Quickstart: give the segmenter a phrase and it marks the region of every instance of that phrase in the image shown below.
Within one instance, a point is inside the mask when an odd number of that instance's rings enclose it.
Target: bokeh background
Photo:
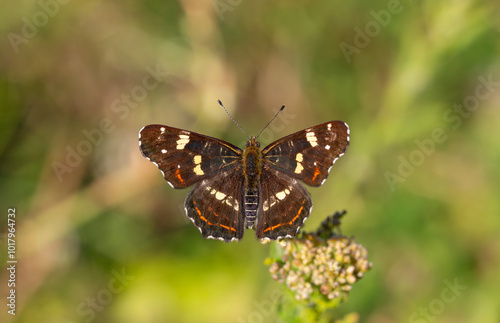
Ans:
[[[348,301],[337,309],[339,315],[357,311],[361,322],[500,322],[500,132],[500,4],[496,1],[259,1],[227,0],[195,1],[109,1],[25,0],[20,2],[3,1],[0,16],[0,214],[2,268],[7,260],[7,208],[17,209],[17,311],[15,317],[6,313],[8,271],[0,272],[0,322],[276,322],[273,306],[282,288],[271,278],[264,263],[271,245],[260,245],[251,229],[238,244],[206,240],[183,214],[182,205],[188,190],[172,190],[155,167],[139,154],[137,133],[144,125],[158,123],[192,130],[242,145],[246,139],[215,101],[220,98],[246,132],[257,134],[283,103],[287,107],[261,138],[262,145],[301,129],[330,120],[343,120],[351,126],[351,145],[321,188],[310,188],[315,207],[304,228],[312,230],[334,210],[348,209],[342,229],[366,247],[374,268],[353,288]]]

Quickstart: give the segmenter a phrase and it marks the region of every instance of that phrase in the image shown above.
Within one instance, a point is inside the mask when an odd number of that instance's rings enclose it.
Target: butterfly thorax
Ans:
[[[243,159],[244,170],[243,170],[247,183],[251,187],[255,187],[258,183],[260,177],[262,156],[259,142],[255,140],[255,137],[252,137],[250,141],[248,141],[242,155]]]
[[[246,228],[253,228],[259,203],[259,191],[262,162],[262,155],[259,142],[258,142],[253,135],[247,143],[242,155],[243,161],[243,172],[245,180],[244,187],[244,194],[245,218]]]

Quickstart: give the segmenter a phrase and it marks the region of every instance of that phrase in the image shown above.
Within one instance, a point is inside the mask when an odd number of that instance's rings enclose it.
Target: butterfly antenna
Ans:
[[[245,135],[250,141],[250,137],[247,134],[242,128],[233,118],[229,113],[222,103],[221,100],[217,100],[220,105],[231,119],[239,128]]]
[[[256,138],[258,138],[263,131],[267,128],[278,115],[280,112],[284,110],[285,106],[284,104],[276,114],[268,123],[259,133]]]

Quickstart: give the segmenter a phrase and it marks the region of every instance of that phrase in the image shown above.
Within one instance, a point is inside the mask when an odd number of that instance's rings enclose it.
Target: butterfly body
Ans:
[[[259,142],[258,142],[253,135],[249,141],[248,141],[242,154],[243,174],[245,179],[244,186],[244,199],[243,203],[245,210],[245,228],[250,229],[254,227],[255,221],[257,214],[259,202],[259,195],[260,179],[262,163],[262,155]]]
[[[170,185],[175,188],[184,188],[193,186],[186,199],[185,206],[186,215],[200,231],[205,238],[219,239],[227,242],[241,239],[245,229],[255,228],[257,238],[265,241],[294,236],[311,212],[312,202],[309,194],[300,181],[312,186],[318,186],[323,184],[334,162],[345,153],[349,144],[349,129],[345,123],[340,121],[333,121],[308,128],[280,139],[261,149],[260,144],[252,135],[244,150],[222,140],[185,130],[159,125],[148,125],[139,131],[139,143],[142,154],[159,168]]]

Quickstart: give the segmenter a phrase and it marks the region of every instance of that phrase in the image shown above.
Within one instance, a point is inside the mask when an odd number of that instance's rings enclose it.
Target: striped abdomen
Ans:
[[[254,225],[258,207],[259,204],[258,191],[254,189],[247,189],[245,192],[244,198],[245,212],[245,218],[246,228],[253,228]]]

